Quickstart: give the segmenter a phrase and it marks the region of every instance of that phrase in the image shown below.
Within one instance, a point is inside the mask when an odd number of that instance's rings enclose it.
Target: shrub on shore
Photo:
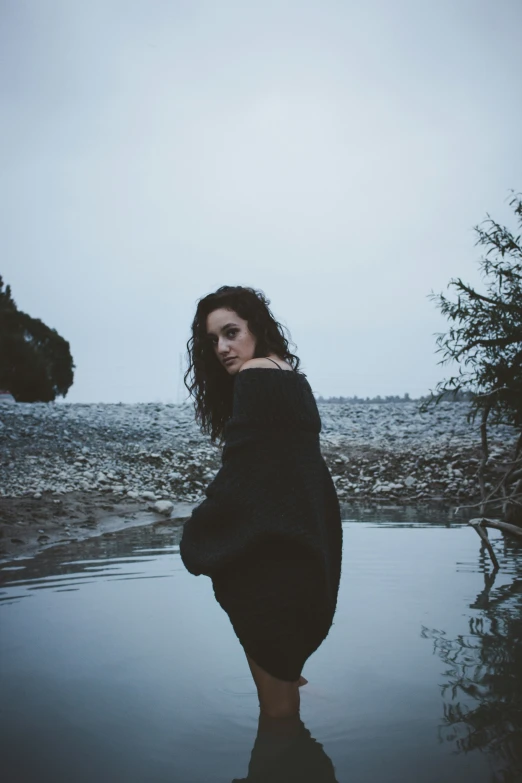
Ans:
[[[65,396],[73,381],[73,372],[74,366],[69,344],[56,330],[49,327],[40,320],[32,317],[18,309],[12,297],[9,284],[4,288],[3,280],[0,275],[0,388],[11,393],[17,402],[46,402],[53,401],[57,395]]]

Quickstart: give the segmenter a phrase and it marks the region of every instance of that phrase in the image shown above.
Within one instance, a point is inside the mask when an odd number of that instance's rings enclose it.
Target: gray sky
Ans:
[[[314,392],[324,395],[424,394],[450,371],[437,365],[435,334],[448,326],[427,294],[444,290],[451,277],[460,276],[481,288],[472,228],[489,212],[502,221],[509,217],[506,201],[509,188],[522,189],[521,3],[517,0],[334,0],[294,1],[54,0],[0,0],[0,270],[20,309],[42,319],[69,341],[76,365],[75,382],[66,399],[81,402],[179,401],[179,355],[183,358],[197,299],[224,284],[250,285],[266,292],[275,315],[289,328]]]

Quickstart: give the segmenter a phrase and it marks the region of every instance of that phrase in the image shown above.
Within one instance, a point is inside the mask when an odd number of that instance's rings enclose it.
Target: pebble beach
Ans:
[[[199,431],[191,404],[80,404],[58,403],[0,404],[0,560],[30,555],[39,549],[101,534],[111,534],[125,526],[142,524],[179,525],[186,519],[219,468],[222,450]],[[481,455],[479,421],[467,422],[468,402],[442,402],[422,414],[416,401],[400,403],[350,404],[318,403],[322,420],[321,449],[333,477],[341,504],[355,501],[403,504],[442,502],[461,506],[475,503],[480,499],[477,470]],[[505,463],[512,458],[517,432],[507,425],[489,426],[490,457],[487,480],[491,486]]]

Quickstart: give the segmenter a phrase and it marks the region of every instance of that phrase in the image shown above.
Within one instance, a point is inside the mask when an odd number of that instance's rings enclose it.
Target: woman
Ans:
[[[282,327],[273,317],[264,294],[251,288],[224,286],[199,301],[188,346],[190,363],[184,380],[195,400],[196,418],[205,432],[224,443],[221,468],[206,490],[206,499],[194,510],[184,529],[179,552],[189,572],[211,576],[216,599],[227,613],[247,658],[258,692],[261,712],[270,717],[288,717],[299,713],[299,686],[307,683],[300,673],[305,662],[329,633],[335,611],[341,570],[342,534],[339,505],[332,479],[320,451],[319,438],[321,424],[316,402],[305,375],[298,372],[299,358],[290,352]],[[192,384],[186,381],[192,372]]]

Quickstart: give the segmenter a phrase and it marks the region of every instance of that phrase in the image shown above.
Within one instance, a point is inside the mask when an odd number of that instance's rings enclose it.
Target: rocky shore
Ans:
[[[71,404],[61,402],[49,404],[0,404],[0,559],[25,556],[40,548],[137,524],[160,524],[164,520],[182,521],[190,515],[190,509],[204,497],[204,490],[219,468],[222,451],[198,431],[191,405],[145,404]],[[467,423],[468,403],[442,403],[421,414],[416,402],[380,404],[319,404],[322,419],[321,448],[334,479],[340,501],[360,500],[405,503],[440,501],[462,505],[479,501],[477,472],[480,456],[479,423]],[[487,478],[490,485],[513,452],[516,434],[508,425],[489,428],[491,454]]]

